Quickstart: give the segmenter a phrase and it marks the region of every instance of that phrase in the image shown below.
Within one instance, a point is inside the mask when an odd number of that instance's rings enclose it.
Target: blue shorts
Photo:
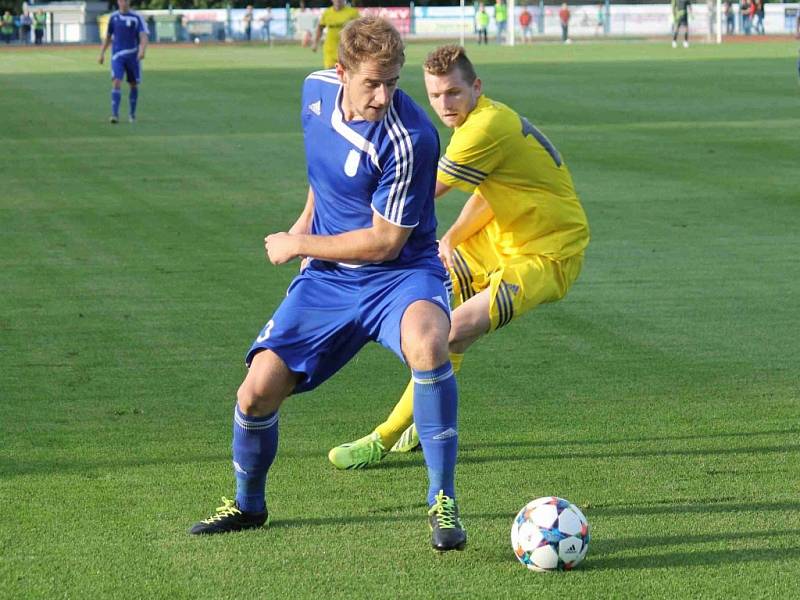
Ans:
[[[111,71],[112,79],[121,80],[125,77],[128,83],[140,83],[141,79],[141,67],[138,59],[137,52],[134,52],[111,58]]]
[[[290,370],[302,376],[293,393],[310,391],[335,374],[368,342],[376,341],[393,352],[404,362],[401,347],[400,324],[407,307],[418,300],[427,300],[438,305],[449,316],[447,275],[437,259],[432,259],[430,264],[415,268],[386,270],[345,268],[315,259],[290,285],[286,297],[246,354],[246,363],[249,367],[254,356],[261,350],[270,349],[284,361]]]

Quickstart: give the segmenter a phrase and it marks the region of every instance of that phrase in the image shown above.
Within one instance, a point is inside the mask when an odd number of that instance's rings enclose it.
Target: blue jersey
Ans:
[[[145,21],[140,15],[132,11],[123,14],[116,10],[109,18],[107,30],[107,36],[113,36],[112,43],[112,59],[129,54],[134,54],[138,52],[139,46],[139,34],[143,33],[150,35]]]
[[[426,113],[401,90],[396,91],[386,116],[380,121],[344,121],[341,105],[342,87],[333,69],[313,73],[305,79],[302,96],[302,123],[304,131],[308,176],[315,198],[312,233],[320,235],[332,235],[372,226],[374,212],[395,225],[413,230],[397,258],[380,264],[380,268],[406,268],[433,260],[438,263],[434,196],[439,146],[438,134]]]

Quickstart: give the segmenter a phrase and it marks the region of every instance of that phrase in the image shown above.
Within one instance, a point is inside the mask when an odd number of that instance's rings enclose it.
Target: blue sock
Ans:
[[[129,99],[129,114],[131,117],[135,117],[138,97],[138,86],[130,88]]]
[[[119,109],[121,98],[121,89],[112,88],[111,97],[111,101],[112,115],[117,117],[119,113]]]
[[[414,419],[424,454],[429,476],[428,505],[432,505],[438,492],[443,489],[445,495],[455,499],[454,475],[457,455],[458,439],[457,427],[458,395],[456,381],[451,364],[449,360],[438,368],[428,371],[411,370],[414,383]]]
[[[267,473],[277,453],[278,441],[278,412],[262,417],[248,417],[241,412],[237,404],[235,410],[233,428],[233,463],[237,484],[236,499],[241,510],[245,512],[261,512],[265,510],[265,502]]]

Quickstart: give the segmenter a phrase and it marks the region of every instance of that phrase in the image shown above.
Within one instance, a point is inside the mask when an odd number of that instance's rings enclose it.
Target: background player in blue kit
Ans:
[[[147,45],[149,32],[144,19],[138,14],[130,10],[129,0],[118,0],[118,6],[119,10],[114,12],[109,19],[106,36],[98,61],[103,65],[107,48],[112,45],[111,67],[112,81],[111,103],[112,107],[112,114],[109,120],[113,125],[119,122],[119,107],[121,99],[121,82],[124,75],[130,85],[129,104],[129,122],[135,122],[138,97],[138,85],[141,81],[141,62],[144,58]]]
[[[305,210],[290,230],[265,237],[268,260],[277,265],[301,257],[309,257],[307,267],[293,281],[285,298],[245,356],[249,370],[238,391],[233,424],[233,462],[237,483],[236,501],[225,500],[215,514],[191,527],[192,534],[210,534],[259,527],[268,521],[265,494],[267,472],[277,453],[279,407],[286,396],[311,390],[340,370],[369,340],[382,344],[408,363],[414,379],[414,415],[429,475],[428,504],[433,547],[440,551],[464,548],[466,540],[455,499],[454,478],[458,439],[456,383],[448,355],[449,311],[446,273],[439,260],[433,204],[439,146],[437,132],[424,111],[396,86],[404,59],[403,42],[397,30],[381,18],[367,17],[350,22],[341,33],[336,69],[314,72],[305,79],[302,96],[302,114],[309,187]]]

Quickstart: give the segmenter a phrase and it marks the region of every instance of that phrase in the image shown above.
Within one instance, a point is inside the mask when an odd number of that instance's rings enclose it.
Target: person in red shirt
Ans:
[[[569,21],[571,17],[571,13],[566,2],[564,2],[561,7],[559,11],[559,17],[561,25],[562,31],[562,42],[567,43],[572,43],[568,36],[568,31]]]
[[[519,21],[521,28],[522,33],[523,43],[528,43],[532,41],[532,16],[527,6],[523,6],[523,9],[519,17]]]
[[[752,0],[749,10],[749,16],[751,27],[755,27],[755,33],[759,35],[759,29],[757,21],[758,7],[758,0]],[[763,28],[763,21],[762,26]]]

